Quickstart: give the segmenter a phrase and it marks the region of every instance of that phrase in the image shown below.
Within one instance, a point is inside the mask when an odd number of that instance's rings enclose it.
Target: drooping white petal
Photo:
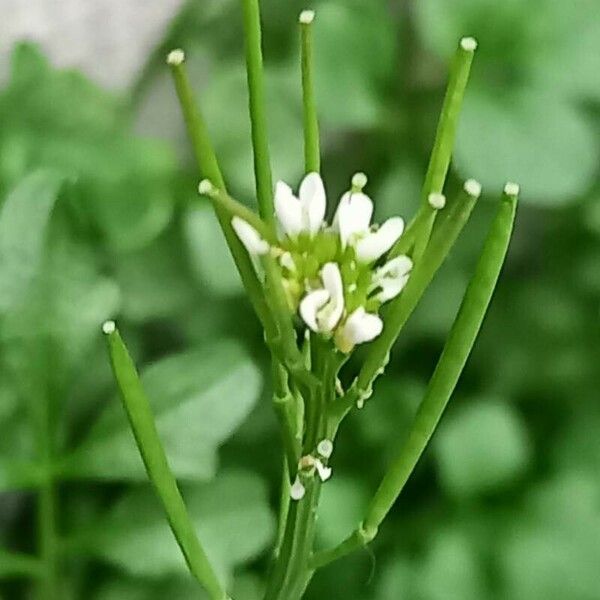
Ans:
[[[394,217],[389,219],[376,231],[370,233],[358,240],[355,247],[358,260],[365,263],[373,262],[391,249],[403,232],[404,228],[404,222],[402,218],[398,217]]]
[[[389,261],[374,273],[373,280],[370,291],[381,287],[381,291],[376,294],[375,298],[382,303],[389,301],[398,295],[403,289],[408,281],[409,275],[413,265],[412,261],[408,256],[402,255]]]
[[[364,307],[358,307],[348,318],[344,326],[343,336],[347,341],[353,345],[364,343],[371,341],[380,335],[383,329],[383,323],[379,316],[374,314],[366,313]]]
[[[318,458],[315,462],[315,466],[317,471],[317,473],[322,482],[327,481],[331,477],[332,471],[331,467],[325,466]]]
[[[268,253],[270,246],[260,235],[256,229],[246,221],[240,217],[234,216],[231,222],[233,228],[237,235],[244,245],[250,254],[257,255],[263,255]]]
[[[325,217],[326,209],[326,194],[323,182],[321,177],[318,173],[314,172],[306,175],[301,183],[299,191],[299,198],[303,213],[303,223],[304,229],[314,235],[321,227]]]
[[[375,297],[379,302],[384,303],[394,298],[400,294],[408,281],[410,275],[407,274],[396,279],[385,279],[380,283],[381,290]]]
[[[290,488],[290,495],[291,499],[297,501],[301,500],[304,496],[306,491],[304,486],[297,476],[293,484]]]
[[[319,326],[317,320],[317,315],[320,309],[324,307],[330,299],[330,295],[328,291],[324,289],[318,289],[307,294],[300,303],[299,311],[302,318],[311,330],[318,332],[319,330]]]
[[[337,263],[326,263],[321,272],[321,277],[325,288],[329,294],[330,298],[328,302],[319,312],[317,316],[317,322],[321,331],[330,332],[336,327],[343,313],[344,305],[344,296],[343,283],[340,270]]]
[[[358,192],[347,192],[342,196],[335,215],[333,224],[334,228],[339,232],[343,248],[351,241],[351,236],[368,233],[373,211],[373,204],[371,199],[365,194]]]
[[[286,235],[295,236],[299,234],[303,228],[303,209],[300,200],[296,198],[289,186],[281,181],[277,181],[274,202],[276,215],[283,231]]]

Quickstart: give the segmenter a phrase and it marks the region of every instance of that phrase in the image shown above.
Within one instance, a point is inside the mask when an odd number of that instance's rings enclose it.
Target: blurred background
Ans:
[[[275,530],[280,441],[270,405],[267,362],[261,332],[245,298],[210,207],[195,196],[197,176],[164,60],[167,49],[182,46],[232,192],[241,199],[254,203],[240,5],[236,0],[0,0],[0,366],[0,598],[30,598],[38,566],[23,555],[36,554],[40,543],[35,500],[51,478],[57,481],[56,549],[60,556],[61,599],[124,600],[198,597],[150,490],[112,382],[99,330],[104,319],[116,317],[155,404],[159,428],[211,556],[240,600],[258,599]],[[317,574],[308,599],[381,600],[600,600],[600,327],[600,2],[596,0],[324,0],[314,1],[318,99],[323,141],[323,169],[331,202],[335,202],[356,170],[368,172],[379,219],[398,212],[409,219],[416,207],[446,83],[449,59],[462,35],[475,35],[480,43],[460,125],[449,191],[471,176],[481,180],[485,194],[457,246],[403,334],[371,402],[348,418],[335,449],[333,478],[325,487],[318,534],[319,545],[334,545],[356,526],[394,451],[403,440],[455,314],[502,186],[509,179],[522,184],[522,200],[509,259],[476,348],[437,434],[370,551],[359,552]],[[270,134],[275,176],[296,185],[303,173],[297,15],[306,5],[295,0],[262,0]]]

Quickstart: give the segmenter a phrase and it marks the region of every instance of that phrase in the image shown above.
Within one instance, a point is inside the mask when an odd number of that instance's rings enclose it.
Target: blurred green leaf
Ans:
[[[233,66],[225,64],[215,73],[208,87],[199,94],[200,100],[226,181],[238,199],[254,198],[255,194],[253,175],[253,166],[246,73],[241,64]],[[269,116],[268,127],[273,174],[275,179],[281,179],[292,183],[302,175],[303,154],[302,145],[302,124],[299,75],[287,69],[270,68],[265,71],[266,112]]]
[[[56,172],[48,170],[39,170],[24,178],[8,196],[0,208],[0,313],[5,312],[23,300],[29,285],[36,276],[41,265],[48,224],[64,178]]]
[[[36,558],[21,554],[17,554],[9,552],[0,548],[0,579],[14,576],[29,577],[39,575],[41,571],[41,565]]]
[[[600,157],[597,141],[589,124],[582,114],[569,105],[541,94],[513,94],[503,98],[494,97],[490,93],[474,91],[467,96],[459,127],[455,157],[457,166],[464,177],[476,177],[489,190],[501,190],[505,181],[518,181],[522,186],[525,200],[546,207],[554,207],[575,200],[589,189],[593,183]]]
[[[188,210],[185,216],[184,231],[193,272],[201,285],[206,285],[213,293],[221,295],[232,295],[241,294],[243,287],[234,262],[229,251],[212,206],[204,203]]]
[[[416,587],[418,591],[416,596],[425,600],[477,600],[490,597],[487,591],[483,566],[476,550],[462,531],[449,529],[437,532],[418,571]]]
[[[507,485],[524,472],[530,460],[530,450],[528,436],[519,416],[512,407],[504,402],[476,399],[473,403],[454,412],[442,425],[434,441],[434,446],[439,468],[442,484],[453,495],[466,496],[494,491]]]
[[[359,480],[342,475],[336,475],[323,488],[319,507],[318,528],[317,533],[319,544],[323,547],[331,547],[340,543],[355,530],[363,518],[370,498],[368,488]]]
[[[245,352],[234,342],[221,341],[197,350],[193,350],[163,359],[142,371],[142,382],[152,404],[158,429],[173,471],[179,477],[190,480],[207,479],[215,474],[218,446],[230,436],[250,412],[261,390],[261,377],[257,368]],[[121,405],[115,400],[107,408],[80,449],[67,460],[64,472],[71,477],[145,480],[146,475]]]
[[[506,588],[507,597],[516,600],[557,600],[566,598],[581,599],[594,598],[598,591],[598,557],[600,553],[600,491],[595,470],[588,474],[574,472],[547,483],[530,495],[524,517],[511,528],[500,548],[502,573]]]
[[[381,85],[391,74],[394,67],[394,54],[396,50],[396,35],[390,19],[389,9],[385,3],[360,0],[345,2],[334,0],[320,4],[315,22],[315,80],[318,110],[324,124],[339,127],[366,128],[375,126],[381,116]]]
[[[274,532],[274,522],[269,507],[265,487],[257,476],[242,472],[230,472],[219,476],[213,483],[184,490],[186,503],[211,561],[223,575],[230,577],[234,567],[256,557],[271,540]],[[184,572],[186,567],[156,499],[150,489],[141,489],[126,494],[116,505],[89,538],[90,551],[134,575],[155,577]]]

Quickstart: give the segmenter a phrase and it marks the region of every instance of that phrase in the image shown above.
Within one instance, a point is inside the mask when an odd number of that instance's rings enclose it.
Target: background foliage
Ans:
[[[481,41],[457,141],[453,185],[472,175],[482,180],[486,194],[459,245],[400,340],[386,374],[366,408],[350,417],[336,449],[333,478],[325,487],[318,537],[323,546],[337,542],[354,528],[393,451],[405,435],[473,265],[494,199],[506,179],[522,183],[523,197],[511,255],[480,340],[438,434],[370,553],[357,553],[317,575],[308,598],[439,600],[589,600],[600,599],[600,479],[599,331],[600,267],[600,6],[596,0],[553,1],[429,0],[410,2],[324,0],[316,3],[317,92],[323,132],[324,172],[331,198],[340,195],[355,169],[367,171],[379,216],[414,211],[444,87],[448,59],[461,35],[475,35]],[[147,484],[112,383],[99,332],[101,321],[115,315],[141,369],[158,416],[158,425],[207,548],[241,600],[258,598],[275,527],[280,445],[270,407],[266,358],[259,328],[245,299],[210,208],[195,196],[195,173],[163,62],[165,49],[183,45],[232,191],[252,204],[251,155],[239,6],[231,0],[192,1],[183,8],[130,91],[117,97],[100,89],[76,72],[59,72],[30,44],[14,48],[11,77],[0,94],[0,578],[0,597],[27,597],[21,553],[36,551],[35,491],[50,470],[61,480],[59,521],[66,598],[113,600],[198,597]],[[301,3],[263,0],[271,143],[276,177],[297,182],[302,172],[301,120],[296,19]],[[54,417],[55,458],[50,465],[40,459],[39,419],[47,407]]]

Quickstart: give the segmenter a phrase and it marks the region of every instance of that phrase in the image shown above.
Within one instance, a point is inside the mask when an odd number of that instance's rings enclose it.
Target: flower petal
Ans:
[[[330,332],[335,328],[342,316],[344,308],[344,296],[343,283],[340,270],[338,264],[333,262],[325,264],[321,272],[321,277],[325,288],[330,295],[330,299],[326,306],[321,309],[317,317],[317,321],[321,330],[326,332]]]
[[[374,279],[377,281],[386,278],[398,278],[409,273],[414,265],[412,261],[407,255],[399,255],[385,264],[375,272]]]
[[[321,177],[317,172],[306,174],[300,186],[299,195],[300,203],[303,209],[304,223],[304,228],[314,235],[321,227],[325,217],[326,209],[326,194],[323,182]]]
[[[409,279],[409,274],[407,274],[395,279],[385,279],[380,283],[381,291],[374,296],[379,302],[384,303],[394,298],[401,293]]]
[[[368,234],[363,238],[358,240],[355,247],[358,260],[365,263],[373,262],[391,249],[403,232],[404,228],[404,222],[402,218],[398,217],[394,217],[387,220],[378,230]]]
[[[231,224],[237,235],[244,245],[249,253],[253,255],[263,255],[268,253],[270,246],[260,235],[256,229],[246,221],[238,216],[234,216],[232,219]]]
[[[373,204],[371,199],[365,194],[358,192],[347,192],[342,196],[335,215],[333,225],[335,230],[339,231],[343,248],[351,241],[351,236],[358,234],[363,234],[368,232],[373,212]]]
[[[294,195],[290,187],[282,181],[277,181],[274,202],[276,215],[283,231],[286,235],[295,236],[299,234],[303,228],[303,212],[301,202]]]
[[[374,314],[366,313],[364,307],[358,307],[348,318],[344,326],[344,330],[343,334],[345,339],[353,345],[359,344],[371,341],[380,335],[383,329],[383,323],[380,317]]]
[[[299,311],[302,318],[312,331],[319,332],[319,327],[317,321],[317,314],[319,310],[325,306],[330,299],[330,295],[328,291],[324,289],[318,289],[307,294],[300,303]]]

